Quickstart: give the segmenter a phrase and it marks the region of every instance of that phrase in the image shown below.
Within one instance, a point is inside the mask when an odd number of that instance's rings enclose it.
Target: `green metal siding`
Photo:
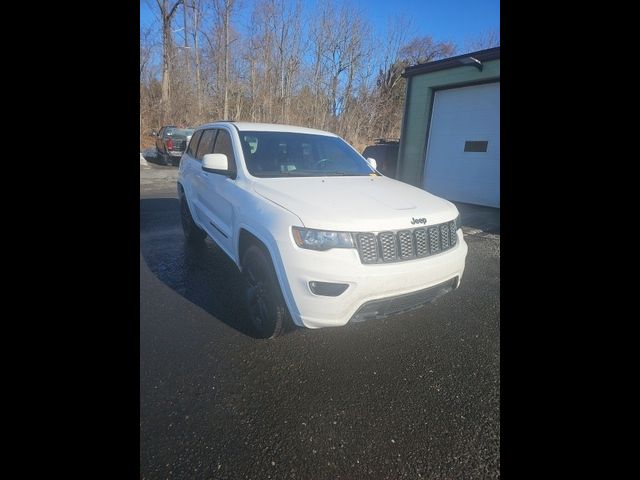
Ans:
[[[408,81],[398,160],[398,179],[415,186],[421,187],[426,153],[426,143],[428,135],[428,125],[430,121],[433,95],[435,90],[494,80],[499,82],[500,74],[500,59],[484,62],[482,72],[472,66],[464,66],[411,76]]]

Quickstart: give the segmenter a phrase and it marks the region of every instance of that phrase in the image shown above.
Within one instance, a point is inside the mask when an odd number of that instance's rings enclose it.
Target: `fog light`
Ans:
[[[334,297],[338,296],[344,292],[348,288],[348,284],[336,283],[323,282],[315,281],[310,281],[309,284],[310,289],[315,295],[330,296]]]

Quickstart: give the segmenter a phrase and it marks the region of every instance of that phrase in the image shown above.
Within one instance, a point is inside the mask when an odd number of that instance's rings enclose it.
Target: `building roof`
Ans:
[[[500,58],[500,46],[492,48],[468,53],[435,61],[415,65],[405,68],[402,77],[408,77],[421,74],[463,66],[473,66],[477,65],[473,60],[469,60],[471,57],[481,62],[493,60]],[[466,59],[469,63],[464,63]]]

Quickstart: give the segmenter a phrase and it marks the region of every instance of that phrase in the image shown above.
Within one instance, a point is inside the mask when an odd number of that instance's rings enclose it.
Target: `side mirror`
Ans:
[[[157,137],[157,132],[154,130],[151,131],[151,136],[156,137]]]
[[[210,154],[204,154],[202,164],[202,169],[206,171],[211,171],[214,173],[222,173],[228,171],[228,159],[225,154],[215,153]]]
[[[369,165],[375,170],[377,170],[377,163],[375,159],[373,158],[368,158],[366,159]]]

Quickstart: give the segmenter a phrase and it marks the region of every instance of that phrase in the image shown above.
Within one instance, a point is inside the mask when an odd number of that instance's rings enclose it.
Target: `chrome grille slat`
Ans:
[[[356,235],[357,247],[362,263],[378,263],[378,251],[376,239],[374,234],[370,233],[360,233]]]
[[[397,231],[397,237],[399,249],[399,255],[402,259],[406,259],[410,258],[414,256],[414,244],[412,232],[409,230]]]
[[[382,256],[382,260],[386,262],[394,261],[397,257],[397,247],[395,234],[392,232],[382,232],[378,234],[378,240],[380,244],[380,251]]]
[[[441,244],[441,248],[444,250],[448,249],[450,246],[449,226],[446,224],[442,224],[441,226],[440,224]]]
[[[395,231],[386,231],[377,233],[363,232],[354,234],[359,255],[362,263],[366,264],[385,263],[390,263],[424,257],[441,253],[454,247],[457,242],[457,229],[454,221],[412,229]]]
[[[440,239],[439,230],[440,230],[438,226],[428,227],[429,241],[429,251],[431,255],[438,253],[440,250]]]
[[[415,242],[416,246],[416,257],[422,257],[427,256],[429,253],[428,243],[426,230],[423,228],[419,228],[414,231]]]

